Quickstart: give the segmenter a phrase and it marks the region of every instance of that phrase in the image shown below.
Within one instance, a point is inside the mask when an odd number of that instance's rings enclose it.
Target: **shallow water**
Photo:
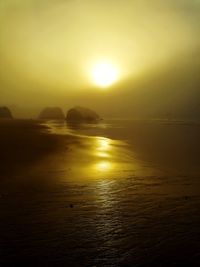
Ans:
[[[198,136],[200,132],[200,128],[198,124],[140,121],[127,121],[111,120],[95,125],[68,125],[64,122],[59,123],[51,122],[47,123],[53,133],[76,136],[78,141],[70,143],[62,154],[51,156],[38,163],[25,173],[9,179],[4,185],[4,194],[1,198],[0,203],[1,212],[0,217],[1,236],[0,243],[0,266],[15,266],[19,262],[28,266],[169,266],[200,266],[200,232],[199,228],[200,222],[199,146]]]

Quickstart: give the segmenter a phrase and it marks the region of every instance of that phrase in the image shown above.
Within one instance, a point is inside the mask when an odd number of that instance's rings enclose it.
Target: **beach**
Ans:
[[[28,169],[30,167],[49,155],[60,153],[66,149],[67,149],[67,143],[72,143],[76,140],[72,136],[65,139],[58,135],[50,135],[48,131],[48,127],[44,125],[41,121],[33,120],[8,120],[0,120],[0,144],[1,150],[0,159],[1,163],[0,170],[1,178],[3,179],[4,172],[9,175],[13,172],[14,173]]]
[[[113,121],[106,121],[96,125],[81,125],[74,127],[63,122],[49,122],[25,120],[0,121],[0,145],[1,149],[0,184],[0,266],[9,266],[24,265],[31,266],[132,266],[196,266],[200,264],[199,230],[200,218],[199,210],[200,206],[200,186],[198,164],[199,143],[197,138],[199,131],[199,126],[195,124],[187,124],[158,122],[129,122]],[[185,155],[189,151],[189,156]]]

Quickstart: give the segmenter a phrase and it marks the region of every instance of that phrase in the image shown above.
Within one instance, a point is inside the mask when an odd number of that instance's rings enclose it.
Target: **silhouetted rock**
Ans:
[[[6,107],[0,107],[0,119],[12,119],[13,118],[10,110]]]
[[[72,122],[96,122],[100,120],[100,118],[98,114],[94,111],[87,108],[81,107],[75,107],[71,109],[67,112],[66,120]]]
[[[63,112],[61,108],[57,107],[48,107],[41,111],[41,112],[39,116],[39,119],[55,120],[61,120],[65,119],[64,113]]]

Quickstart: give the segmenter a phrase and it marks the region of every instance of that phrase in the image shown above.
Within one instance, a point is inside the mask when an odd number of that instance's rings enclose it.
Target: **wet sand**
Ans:
[[[153,129],[146,126],[135,126],[133,143],[129,142],[128,135],[123,136],[120,129],[104,127],[100,129],[90,126],[84,128],[72,129],[66,128],[65,122],[56,125],[56,130],[52,124],[46,123],[51,129],[51,134],[46,126],[32,121],[15,121],[1,125],[1,142],[5,154],[7,146],[9,152],[15,156],[9,161],[0,154],[5,166],[0,168],[0,236],[0,266],[16,266],[17,264],[29,266],[128,266],[200,266],[200,249],[199,245],[200,235],[200,207],[199,176],[192,172],[185,175],[179,172],[171,171],[171,165],[166,172],[159,160],[162,150],[157,142],[157,155],[150,158],[151,152],[147,144],[142,147],[143,142],[156,144],[157,137],[152,133]],[[21,157],[16,151],[18,146],[16,140],[20,140]],[[146,140],[148,133],[143,131],[144,127],[151,132],[150,141]],[[161,167],[156,169],[155,162]]]
[[[62,136],[54,134],[50,136],[48,127],[44,125],[41,121],[27,120],[4,120],[0,119],[0,149],[1,147],[0,160],[1,163],[0,168],[0,173],[1,179],[14,173],[24,170],[26,170],[34,164],[36,164],[46,157],[52,154],[58,153],[62,153],[67,147],[67,143],[72,143],[76,140],[72,136],[67,139],[62,138]]]

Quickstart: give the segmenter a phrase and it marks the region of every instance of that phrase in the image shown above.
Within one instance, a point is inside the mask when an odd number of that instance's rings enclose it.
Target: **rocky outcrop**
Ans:
[[[12,115],[11,111],[6,107],[0,107],[0,119],[12,119],[13,118]]]
[[[39,119],[52,120],[61,120],[65,119],[64,113],[63,112],[61,108],[57,107],[48,107],[41,111],[41,112],[39,116]]]
[[[98,122],[100,119],[99,115],[94,111],[87,108],[81,107],[78,106],[78,107],[71,108],[67,113],[66,120],[70,122]]]

